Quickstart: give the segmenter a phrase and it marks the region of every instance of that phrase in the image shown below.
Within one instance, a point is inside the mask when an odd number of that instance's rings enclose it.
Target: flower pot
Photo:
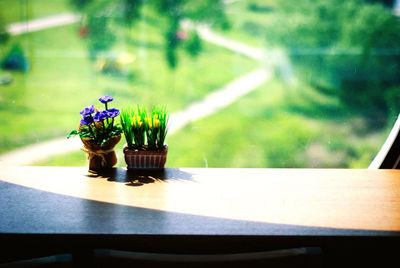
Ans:
[[[123,150],[125,161],[127,165],[128,170],[159,170],[164,168],[167,159],[168,147],[165,145],[163,149],[155,150],[144,150],[130,149],[126,146]]]
[[[97,172],[105,169],[112,168],[117,162],[117,158],[114,149],[115,145],[120,141],[122,135],[116,135],[118,136],[111,137],[105,144],[101,146],[97,144],[91,139],[85,138],[81,138],[84,145],[83,151],[84,151],[88,154],[89,166],[89,171]]]

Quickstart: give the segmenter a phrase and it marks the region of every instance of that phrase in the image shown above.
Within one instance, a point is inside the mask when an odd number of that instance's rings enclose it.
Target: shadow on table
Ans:
[[[112,168],[100,172],[94,173],[90,173],[86,176],[96,178],[106,178],[108,181],[113,182],[125,183],[128,186],[138,187],[147,184],[157,182],[167,182],[173,180],[177,180],[192,181],[192,174],[188,172],[183,171],[179,169],[171,169],[149,170],[127,170],[119,168]]]

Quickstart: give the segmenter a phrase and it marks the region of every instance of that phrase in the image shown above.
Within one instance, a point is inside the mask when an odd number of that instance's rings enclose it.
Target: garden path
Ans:
[[[209,42],[256,60],[264,64],[266,66],[261,67],[234,80],[220,88],[212,92],[203,99],[190,105],[182,110],[175,113],[171,114],[170,120],[169,135],[171,135],[188,124],[217,112],[223,108],[228,106],[250,92],[254,90],[273,77],[273,62],[266,64],[266,54],[260,49],[251,47],[236,41],[222,37],[222,36],[211,31],[211,29],[205,26],[199,26],[197,29],[202,39]],[[79,138],[66,139],[62,137],[34,144],[8,152],[0,156],[0,164],[15,165],[28,165],[38,161],[45,160],[52,156],[59,155],[79,150],[82,145]],[[74,23],[79,21],[79,16],[72,13],[61,14],[59,19],[55,16],[48,17],[41,19],[36,19],[33,21],[35,26],[29,25],[31,22],[11,25],[7,28],[14,34],[20,34],[27,32],[42,30],[48,28]]]
[[[80,21],[81,17],[79,14],[71,13],[63,13],[61,14],[53,15],[35,19],[28,21],[22,22],[18,22],[10,24],[6,28],[7,32],[8,32],[12,35],[16,35],[43,30],[50,28],[67,25],[78,22]]]

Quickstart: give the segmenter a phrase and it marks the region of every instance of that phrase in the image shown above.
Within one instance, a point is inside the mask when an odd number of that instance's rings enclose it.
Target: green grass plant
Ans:
[[[129,107],[130,108],[125,108],[121,110],[120,119],[125,139],[129,148],[133,148],[135,143],[140,145],[140,143],[144,144],[144,135],[141,135],[141,137],[139,137],[133,132],[132,127],[134,123],[133,124],[133,120],[137,126],[141,123],[137,121],[139,121],[138,118],[134,117],[135,112],[133,108]],[[144,132],[140,131],[139,133],[140,135]]]
[[[165,145],[165,140],[168,132],[168,128],[169,114],[165,107],[158,106],[154,106],[149,114],[146,118],[145,124],[146,136],[147,141],[149,149],[156,150],[163,149]]]
[[[136,108],[129,107],[122,110],[120,118],[122,127],[127,145],[129,149],[146,150],[158,150],[164,148],[166,136],[168,131],[168,124],[169,114],[165,107],[155,106],[148,112],[144,107],[138,105]]]

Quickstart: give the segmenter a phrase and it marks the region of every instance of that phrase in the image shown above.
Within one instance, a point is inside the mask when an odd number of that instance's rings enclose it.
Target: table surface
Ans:
[[[119,167],[101,176],[90,174],[85,167],[11,167],[7,166],[0,169],[0,233],[27,234],[53,233],[58,234],[126,234],[221,235],[225,234],[244,235],[311,235],[400,236],[400,170],[334,169],[257,169],[211,168],[207,169],[195,168],[166,169],[162,172],[143,175]]]

